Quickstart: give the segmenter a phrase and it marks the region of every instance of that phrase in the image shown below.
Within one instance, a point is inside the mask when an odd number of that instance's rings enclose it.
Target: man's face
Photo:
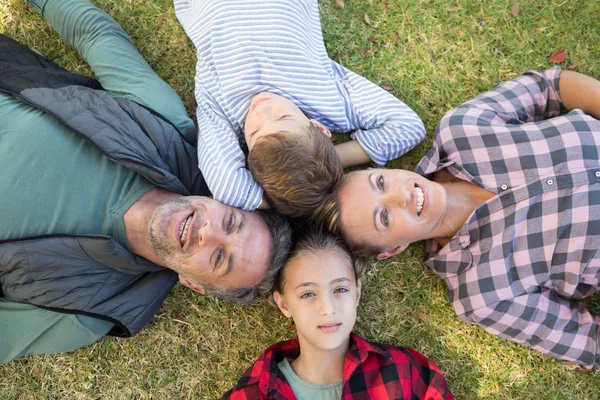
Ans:
[[[351,242],[364,243],[383,249],[391,249],[401,245],[403,250],[410,243],[431,238],[435,229],[439,226],[446,212],[447,202],[446,192],[442,186],[413,172],[396,169],[370,169],[354,172],[339,192],[340,214],[342,229]]]
[[[158,207],[152,218],[149,231],[151,244],[156,254],[167,267],[179,273],[182,282],[192,282],[195,286],[187,285],[198,291],[203,292],[203,283],[222,288],[235,288],[252,287],[259,283],[266,274],[271,244],[271,240],[268,228],[261,218],[253,213],[230,207],[210,198],[197,196],[188,196],[174,199]]]
[[[245,121],[244,130],[246,142],[250,151],[257,141],[259,139],[280,131],[286,131],[301,134],[303,128],[309,127],[310,121],[298,107],[291,101],[281,96],[266,91],[254,96],[250,104],[248,114]]]

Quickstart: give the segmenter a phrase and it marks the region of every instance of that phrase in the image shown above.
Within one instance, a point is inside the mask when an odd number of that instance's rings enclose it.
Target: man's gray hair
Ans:
[[[248,288],[226,289],[228,288],[218,288],[212,285],[204,284],[206,294],[215,296],[233,303],[242,304],[249,304],[260,297],[266,297],[271,291],[281,269],[287,258],[292,245],[292,231],[290,225],[286,219],[270,211],[257,210],[256,213],[265,223],[269,230],[271,242],[270,251],[270,260],[266,275],[256,286]]]

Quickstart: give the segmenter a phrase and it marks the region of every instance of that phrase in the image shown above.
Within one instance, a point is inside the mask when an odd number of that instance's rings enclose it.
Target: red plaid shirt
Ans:
[[[371,343],[352,332],[345,361],[342,388],[342,400],[365,399],[454,399],[448,388],[447,381],[435,363],[413,349],[382,344]],[[292,400],[296,399],[292,389],[277,364],[285,358],[296,359],[300,353],[298,338],[274,344],[268,348],[240,379],[235,387],[226,393],[222,399],[241,400],[271,399],[276,400],[287,399]]]

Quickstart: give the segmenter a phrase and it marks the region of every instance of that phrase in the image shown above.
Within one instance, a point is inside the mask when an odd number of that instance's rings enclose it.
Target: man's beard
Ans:
[[[167,236],[173,233],[169,231],[163,232],[160,228],[160,222],[165,218],[181,211],[188,211],[195,210],[196,213],[200,213],[199,217],[203,217],[206,211],[203,204],[199,207],[191,203],[188,197],[180,197],[172,200],[159,206],[155,212],[150,223],[149,233],[149,237],[153,250],[166,267],[175,271],[179,272],[179,261],[178,252],[181,250],[170,244]],[[169,228],[172,227],[168,223]]]

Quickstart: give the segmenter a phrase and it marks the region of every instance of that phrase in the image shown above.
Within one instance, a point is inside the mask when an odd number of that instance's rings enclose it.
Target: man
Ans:
[[[1,363],[26,354],[65,352],[93,342],[107,334],[126,337],[136,334],[156,312],[177,280],[195,290],[246,304],[270,288],[290,246],[290,229],[286,222],[272,215],[252,213],[229,207],[202,195],[210,194],[196,167],[195,128],[177,94],[150,69],[124,31],[108,16],[85,0],[40,0],[30,2],[66,40],[79,50],[96,74],[100,82],[68,72],[8,38],[0,37],[0,170],[0,190],[0,318],[0,359]]]
[[[600,290],[600,84],[597,80],[575,72],[554,68],[542,73],[532,71],[482,94],[447,113],[438,126],[433,147],[416,168],[416,172],[372,169],[349,174],[338,193],[339,214],[334,222],[352,244],[383,259],[402,252],[410,243],[426,239],[427,265],[446,281],[452,306],[462,320],[477,324],[492,334],[523,344],[555,357],[581,364],[589,368],[600,368],[599,334],[600,316],[577,301]]]

